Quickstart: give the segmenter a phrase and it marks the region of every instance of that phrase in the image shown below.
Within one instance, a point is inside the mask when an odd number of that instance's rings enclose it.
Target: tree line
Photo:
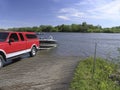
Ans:
[[[14,31],[23,31],[38,32],[74,32],[89,33],[120,33],[120,26],[118,26],[110,28],[103,28],[99,25],[96,26],[91,24],[86,24],[88,23],[84,22],[81,24],[76,24],[66,25],[64,24],[55,26],[49,25],[43,25],[31,27],[27,27],[15,28],[10,28],[7,30]]]

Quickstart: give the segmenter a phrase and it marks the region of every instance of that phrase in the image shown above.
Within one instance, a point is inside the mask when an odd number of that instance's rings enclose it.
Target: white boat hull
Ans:
[[[56,40],[44,39],[45,40],[40,40],[40,49],[51,49],[55,47],[57,47],[57,45]]]

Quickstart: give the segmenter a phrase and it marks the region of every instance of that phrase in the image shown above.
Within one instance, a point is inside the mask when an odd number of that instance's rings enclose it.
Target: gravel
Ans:
[[[74,72],[75,69],[77,65],[80,60],[80,57],[74,56],[54,56],[43,54],[42,55],[39,51],[38,54],[34,57],[32,57],[32,58],[27,55],[26,56],[22,56],[22,59],[16,59],[17,61],[6,66],[0,69],[0,90],[67,90],[69,89],[69,85],[72,79]]]

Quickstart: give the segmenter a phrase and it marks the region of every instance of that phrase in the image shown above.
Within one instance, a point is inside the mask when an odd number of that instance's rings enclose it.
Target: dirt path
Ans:
[[[79,57],[64,57],[56,56],[56,57],[37,54],[38,55],[32,58],[26,57],[28,58],[24,58],[21,60],[4,67],[1,69],[0,70],[0,90],[68,90],[69,84],[72,78],[75,68],[78,63],[80,59]]]

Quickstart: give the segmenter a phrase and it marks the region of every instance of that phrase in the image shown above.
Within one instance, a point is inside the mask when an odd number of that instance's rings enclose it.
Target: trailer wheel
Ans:
[[[36,46],[35,48],[34,46],[31,50],[31,52],[29,53],[31,57],[35,56],[37,52]]]
[[[3,67],[4,63],[3,64],[4,60],[4,59],[2,55],[0,55],[0,68]]]

